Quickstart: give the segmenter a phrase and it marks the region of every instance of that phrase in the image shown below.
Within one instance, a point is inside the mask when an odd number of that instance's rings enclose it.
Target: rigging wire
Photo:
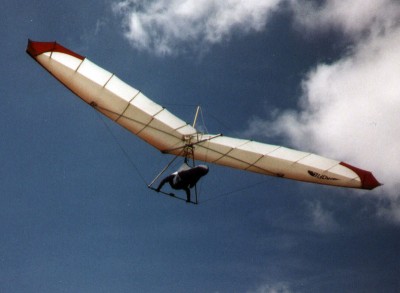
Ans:
[[[178,157],[180,155],[176,155],[162,170],[152,181],[149,185],[148,183],[148,187],[151,188],[151,187],[156,180],[171,166]],[[180,154],[183,153],[183,150],[182,150]]]
[[[100,119],[107,130],[113,139],[116,144],[117,144],[119,148],[130,164],[135,170],[139,176],[146,186],[148,185],[146,180],[140,170],[135,164],[127,152],[114,134],[110,127],[103,118],[99,112],[95,110],[95,114],[96,113],[98,118]]]
[[[106,129],[109,133],[119,148],[122,153],[136,172],[144,184],[149,188],[151,188],[151,186],[158,177],[150,184],[148,184],[145,178],[139,169],[130,157],[128,153],[119,141],[108,124],[99,112],[95,110],[97,116],[102,122]],[[211,198],[200,201],[197,200],[197,193],[196,196],[196,200],[195,204],[203,204],[212,201],[220,199],[242,191],[247,190],[254,187],[264,183],[268,180],[266,179],[263,180],[241,188],[221,193]],[[167,168],[169,168],[178,156],[175,157],[167,166],[158,176],[165,172]],[[203,121],[203,125],[205,126],[204,122],[203,113],[204,112],[200,111],[201,117]],[[176,196],[171,194],[166,194],[176,198]]]
[[[99,119],[100,119],[111,136],[116,144],[117,144],[119,148],[130,164],[135,170],[145,185],[149,188],[153,190],[156,190],[152,186],[153,183],[167,170],[184,151],[183,148],[179,155],[176,155],[168,164],[153,180],[149,185],[146,180],[140,171],[140,170],[133,161],[130,157],[128,153],[119,141],[115,135],[110,127],[102,116],[98,111],[95,111]],[[164,191],[158,191],[162,194],[164,194],[172,197],[173,198],[186,201],[186,199],[184,199],[172,193],[162,192]],[[190,203],[198,205],[197,193],[197,189],[196,191],[196,197],[195,201],[191,201]]]
[[[236,193],[253,188],[254,187],[265,183],[269,179],[264,179],[264,180],[254,183],[250,185],[244,186],[244,187],[229,191],[220,193],[213,197],[202,201],[199,203],[203,204],[207,202],[208,202],[220,199],[226,197],[227,197],[235,193]]]
[[[201,107],[201,113],[200,111],[201,117],[201,121],[202,119],[203,126],[206,132],[206,133],[210,133],[209,132],[205,122],[203,110]]]

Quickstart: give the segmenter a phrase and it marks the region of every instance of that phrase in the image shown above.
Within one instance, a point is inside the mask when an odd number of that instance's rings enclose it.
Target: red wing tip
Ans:
[[[29,39],[28,41],[28,45],[26,50],[29,55],[34,58],[39,55],[48,52],[59,52],[63,53],[68,54],[82,60],[86,58],[62,46],[56,42],[39,42],[33,41]]]
[[[360,177],[361,181],[361,188],[364,189],[371,190],[377,187],[382,185],[374,176],[371,172],[361,169],[358,168],[346,163],[342,162],[340,164],[352,170],[353,171]]]

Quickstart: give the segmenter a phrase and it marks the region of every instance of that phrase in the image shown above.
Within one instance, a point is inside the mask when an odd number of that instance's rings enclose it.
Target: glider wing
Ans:
[[[172,114],[167,110],[146,97],[143,93],[125,83],[116,76],[98,66],[84,57],[54,42],[36,42],[29,40],[27,53],[64,85],[79,97],[105,115],[161,151],[167,153],[185,156],[189,147],[195,159],[258,173],[303,181],[329,185],[367,189],[372,189],[380,185],[371,172],[363,170],[342,162],[329,159],[309,153],[294,150],[283,147],[246,140],[227,137],[220,135],[211,135],[199,133],[196,129]]]
[[[84,57],[71,51],[55,42],[37,42],[29,41],[27,52],[33,58],[57,79],[80,98],[108,117],[160,150],[169,149],[184,146],[184,137],[197,133],[194,128],[172,114],[167,110],[149,99],[142,93],[124,82],[113,74],[103,69]]]
[[[249,140],[233,138],[222,136],[203,135],[198,138],[199,143],[194,143],[196,148],[194,152],[196,159],[221,165],[268,175],[308,182],[345,187],[368,189],[372,189],[380,185],[380,184],[370,172],[357,168],[346,163],[330,159],[310,153],[295,150],[280,146],[272,145]]]

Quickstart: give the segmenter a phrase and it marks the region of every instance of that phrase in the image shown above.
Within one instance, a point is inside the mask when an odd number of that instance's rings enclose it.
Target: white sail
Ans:
[[[339,161],[329,159],[313,154],[253,141],[216,135],[203,134],[148,98],[141,92],[122,81],[118,77],[93,63],[86,58],[54,42],[37,42],[29,41],[27,53],[76,95],[105,115],[127,129],[164,153],[186,156],[189,150],[195,159],[248,171],[291,179],[321,184],[355,188],[372,189],[380,185],[371,172],[360,169]]]

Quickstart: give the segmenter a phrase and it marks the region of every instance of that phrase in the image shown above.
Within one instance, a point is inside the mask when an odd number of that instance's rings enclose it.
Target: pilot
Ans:
[[[179,170],[173,173],[162,180],[156,190],[158,192],[160,191],[164,184],[168,182],[173,189],[178,190],[183,190],[186,192],[187,198],[186,202],[190,202],[190,188],[194,187],[201,177],[205,176],[209,172],[208,166],[204,165],[200,165],[191,168],[186,165],[187,167],[186,169],[179,171]]]

